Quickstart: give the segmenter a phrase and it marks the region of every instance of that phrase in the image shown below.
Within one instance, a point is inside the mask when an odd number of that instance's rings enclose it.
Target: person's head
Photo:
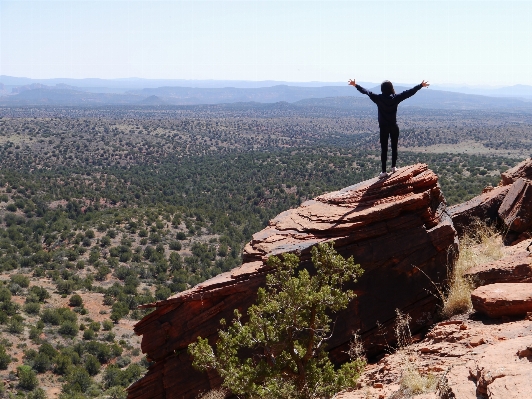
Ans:
[[[395,94],[395,93],[392,82],[385,80],[381,85],[381,92],[384,96],[385,95]]]

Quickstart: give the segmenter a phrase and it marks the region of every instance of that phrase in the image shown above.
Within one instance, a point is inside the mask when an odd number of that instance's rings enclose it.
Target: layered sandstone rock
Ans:
[[[449,213],[453,221],[454,226],[461,237],[471,225],[474,219],[479,219],[482,221],[494,222],[497,220],[499,208],[505,198],[511,186],[499,186],[491,190],[487,191],[476,197],[464,203],[455,205],[449,208]]]
[[[337,399],[395,398],[468,399],[517,399],[532,397],[532,336],[531,332],[532,320],[516,320],[505,322],[492,320],[488,323],[462,315],[460,319],[449,320],[435,325],[423,339],[393,354],[385,356],[377,363],[369,364],[359,380],[360,389],[338,394]],[[424,378],[439,381],[438,386],[433,386],[431,392],[417,395],[410,389],[419,387],[419,380],[404,378],[411,370],[415,370]]]
[[[456,232],[447,213],[444,198],[437,183],[437,176],[422,163],[402,168],[392,176],[382,180],[372,179],[306,202],[299,207],[282,213],[270,222],[269,226],[254,235],[250,243],[245,247],[242,266],[151,306],[156,309],[135,326],[136,333],[143,335],[142,350],[155,364],[151,366],[146,376],[130,387],[128,398],[193,398],[200,392],[219,386],[220,380],[216,373],[202,374],[191,369],[191,360],[186,352],[187,346],[200,335],[215,342],[220,318],[231,320],[235,307],[242,313],[255,301],[258,287],[263,286],[268,269],[265,262],[269,256],[292,252],[299,253],[303,266],[313,270],[310,261],[310,248],[315,244],[334,240],[337,251],[347,257],[352,255],[366,272],[353,287],[358,296],[336,318],[333,335],[328,344],[332,360],[339,364],[347,359],[346,352],[354,331],[359,331],[370,355],[381,350],[393,340],[392,329],[397,308],[413,317],[411,328],[415,331],[431,324],[437,299],[429,293],[435,283],[440,283],[446,278],[448,262],[457,249]]]
[[[512,231],[519,233],[521,233],[532,229],[532,181],[523,178],[519,178],[511,185],[509,190],[499,208],[498,212],[501,219],[507,228]]]
[[[532,225],[532,191],[529,187],[532,183],[532,159],[527,159],[516,166],[501,174],[501,180],[498,187],[494,188],[489,187],[480,195],[464,203],[455,205],[449,208],[449,213],[452,218],[453,224],[461,237],[476,218],[482,221],[495,222],[501,221],[512,232],[510,241],[514,240],[518,234],[531,229]]]
[[[468,270],[465,276],[470,278],[478,284],[483,285],[498,283],[523,282],[532,282],[532,258],[527,250],[523,250],[512,255],[506,256],[499,260],[494,262],[478,266]]]
[[[510,185],[520,178],[529,179],[527,180],[532,180],[532,157],[523,161],[514,167],[501,174],[501,185]]]
[[[526,315],[528,312],[532,312],[532,283],[496,283],[479,287],[472,292],[471,297],[474,309],[479,312],[493,318],[520,316]]]

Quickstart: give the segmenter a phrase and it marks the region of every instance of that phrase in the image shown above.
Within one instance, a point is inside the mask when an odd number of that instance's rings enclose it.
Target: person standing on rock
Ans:
[[[429,83],[424,81],[420,84],[399,94],[396,94],[392,83],[386,79],[381,85],[381,94],[376,94],[356,84],[355,79],[349,79],[348,84],[354,86],[360,92],[369,96],[372,101],[378,106],[378,119],[380,131],[381,157],[382,171],[379,175],[379,179],[387,177],[386,167],[387,159],[389,137],[391,137],[392,155],[392,165],[391,174],[397,171],[396,165],[398,153],[397,149],[399,134],[399,130],[396,119],[397,109],[399,103],[404,100],[412,96],[423,87],[428,87]]]

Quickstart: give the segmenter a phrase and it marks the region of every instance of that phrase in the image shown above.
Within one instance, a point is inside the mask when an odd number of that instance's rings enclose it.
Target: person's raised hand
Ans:
[[[427,87],[431,85],[427,82],[423,80],[421,84],[422,86],[423,87]]]
[[[349,79],[348,84],[353,86],[357,86],[356,85],[355,79]]]

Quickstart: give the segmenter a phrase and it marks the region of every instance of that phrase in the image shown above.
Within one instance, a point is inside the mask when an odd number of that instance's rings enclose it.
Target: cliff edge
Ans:
[[[393,339],[393,327],[397,308],[412,317],[411,329],[416,332],[434,323],[437,299],[429,293],[435,283],[442,283],[447,275],[447,267],[457,249],[457,236],[435,174],[423,163],[402,168],[391,176],[383,180],[373,179],[307,201],[297,208],[283,212],[271,221],[268,227],[255,234],[244,250],[242,266],[208,280],[188,290],[151,305],[155,310],[136,324],[135,332],[142,336],[142,351],[154,362],[147,374],[128,389],[130,399],[183,398],[195,398],[199,393],[220,386],[221,380],[216,373],[199,373],[192,368],[187,346],[199,336],[208,337],[211,342],[215,342],[220,319],[231,320],[235,307],[242,313],[255,301],[257,289],[265,284],[265,277],[269,270],[266,261],[269,256],[291,252],[300,254],[302,267],[312,268],[310,261],[310,248],[317,243],[335,241],[335,249],[345,257],[353,256],[366,272],[353,287],[358,296],[336,318],[333,335],[328,344],[331,359],[338,364],[348,359],[346,354],[353,332],[358,331],[370,355],[382,351]]]

